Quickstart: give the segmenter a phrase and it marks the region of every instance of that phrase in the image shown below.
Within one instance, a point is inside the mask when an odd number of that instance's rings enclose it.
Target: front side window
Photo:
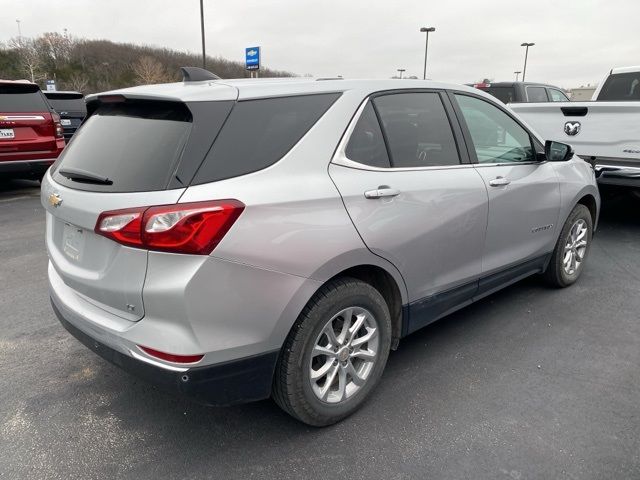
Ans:
[[[457,147],[448,117],[439,94],[430,92],[392,94],[376,97],[373,102],[378,112],[386,137],[392,167],[399,168],[458,165],[460,162]]]
[[[456,94],[455,96],[462,112],[464,119],[472,138],[477,158],[479,163],[499,163],[528,162],[536,160],[536,155],[528,132],[507,114],[500,109],[486,101],[470,96]]]
[[[551,99],[552,102],[564,102],[569,101],[568,97],[561,91],[556,89],[548,89]]]
[[[548,102],[548,98],[544,87],[526,87],[527,97],[529,102]]]

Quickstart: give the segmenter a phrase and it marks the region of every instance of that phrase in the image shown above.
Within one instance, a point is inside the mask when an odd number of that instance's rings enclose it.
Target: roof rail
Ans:
[[[209,80],[217,80],[221,78],[210,71],[197,67],[180,67],[182,74],[184,82],[193,82]]]

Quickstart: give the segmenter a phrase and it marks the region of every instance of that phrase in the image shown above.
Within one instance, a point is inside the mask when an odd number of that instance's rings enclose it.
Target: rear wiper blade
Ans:
[[[63,168],[58,171],[59,174],[71,180],[86,183],[90,183],[108,185],[112,185],[113,181],[106,177],[84,170],[76,168],[70,167],[66,167],[68,168]]]

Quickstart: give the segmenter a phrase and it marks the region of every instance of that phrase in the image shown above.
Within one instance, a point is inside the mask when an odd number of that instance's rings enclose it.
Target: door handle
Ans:
[[[496,178],[489,181],[489,185],[493,187],[500,186],[505,186],[511,184],[510,180],[504,177],[500,176],[496,177]]]
[[[391,188],[385,185],[381,185],[377,189],[365,191],[364,194],[365,198],[370,199],[376,199],[386,197],[394,197],[400,194],[400,190]]]

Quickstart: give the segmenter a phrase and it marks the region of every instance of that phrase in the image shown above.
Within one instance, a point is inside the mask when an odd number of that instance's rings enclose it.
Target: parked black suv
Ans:
[[[513,103],[529,103],[552,102],[566,102],[570,100],[564,91],[558,87],[544,84],[527,82],[498,82],[496,83],[478,83],[469,85],[486,92],[501,100],[504,104]]]
[[[44,93],[50,105],[60,116],[60,121],[64,131],[64,136],[65,142],[68,142],[79,127],[86,115],[86,107],[83,94],[79,92],[71,91],[45,91]]]

